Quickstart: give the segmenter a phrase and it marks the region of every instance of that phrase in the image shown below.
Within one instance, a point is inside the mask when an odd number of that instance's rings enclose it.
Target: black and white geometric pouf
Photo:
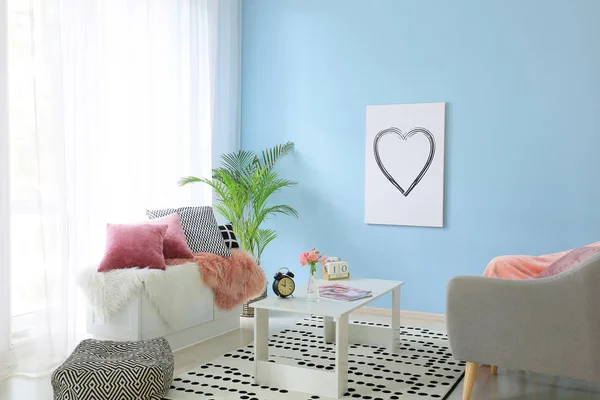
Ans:
[[[54,394],[54,400],[111,400],[115,399],[124,400],[160,400],[167,391],[173,379],[174,359],[169,343],[163,338],[142,341],[128,342],[106,341],[88,339],[81,342],[65,362],[52,373],[52,383]]]

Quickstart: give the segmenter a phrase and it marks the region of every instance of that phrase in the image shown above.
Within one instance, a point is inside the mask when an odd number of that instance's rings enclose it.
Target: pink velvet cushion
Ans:
[[[164,224],[139,224],[131,225],[107,224],[107,234],[105,254],[98,268],[98,272],[103,272],[115,269],[138,267],[165,270],[165,261],[163,253],[163,244],[168,225]]]
[[[588,258],[600,251],[599,247],[584,246],[579,248],[573,249],[550,265],[535,278],[543,278],[559,274],[568,270],[576,266]]]
[[[181,223],[181,219],[179,213],[174,213],[164,217],[153,219],[144,223],[153,224],[166,224],[168,227],[164,240],[163,253],[165,259],[182,258],[189,259],[193,258],[193,254],[190,249],[187,243],[185,234]]]

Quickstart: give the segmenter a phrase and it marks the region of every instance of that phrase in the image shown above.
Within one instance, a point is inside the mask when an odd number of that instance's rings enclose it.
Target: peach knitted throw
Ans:
[[[266,276],[263,270],[257,265],[252,256],[240,249],[230,249],[231,257],[222,257],[214,254],[204,253],[195,253],[193,259],[166,259],[166,265],[179,265],[193,262],[198,264],[203,281],[214,290],[214,300],[216,305],[223,310],[230,310],[251,299],[260,296],[266,287]]]
[[[566,251],[538,256],[519,255],[501,256],[494,258],[487,266],[484,272],[484,276],[508,279],[517,279],[524,280],[537,278],[547,268],[575,249],[571,249]],[[585,247],[600,248],[600,242],[596,242]],[[581,261],[579,257],[572,257],[571,263],[575,264]]]

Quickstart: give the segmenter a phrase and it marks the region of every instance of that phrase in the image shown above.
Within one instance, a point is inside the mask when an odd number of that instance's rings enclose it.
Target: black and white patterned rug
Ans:
[[[401,327],[401,345],[399,354],[391,354],[383,347],[363,345],[349,345],[349,362],[348,391],[343,398],[380,400],[395,399],[445,399],[459,382],[463,375],[464,363],[454,360],[450,352],[445,334],[415,327]],[[253,384],[253,346],[249,345],[198,367],[191,371],[176,377],[165,398],[175,400],[224,399],[271,400],[283,398],[297,400],[326,399],[305,393],[289,392],[284,389]],[[280,363],[324,370],[334,370],[335,345],[322,343],[323,317],[312,316],[301,321],[292,328],[271,336],[269,340],[269,358]],[[389,325],[355,321],[351,323],[383,326]]]

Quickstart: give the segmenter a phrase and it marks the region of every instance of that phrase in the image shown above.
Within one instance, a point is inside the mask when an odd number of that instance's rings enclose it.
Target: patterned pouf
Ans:
[[[160,400],[169,388],[173,378],[174,364],[174,357],[169,344],[165,338],[160,338],[143,341],[129,342],[104,341],[89,339],[82,341],[64,363],[52,373],[52,383],[55,400]]]

